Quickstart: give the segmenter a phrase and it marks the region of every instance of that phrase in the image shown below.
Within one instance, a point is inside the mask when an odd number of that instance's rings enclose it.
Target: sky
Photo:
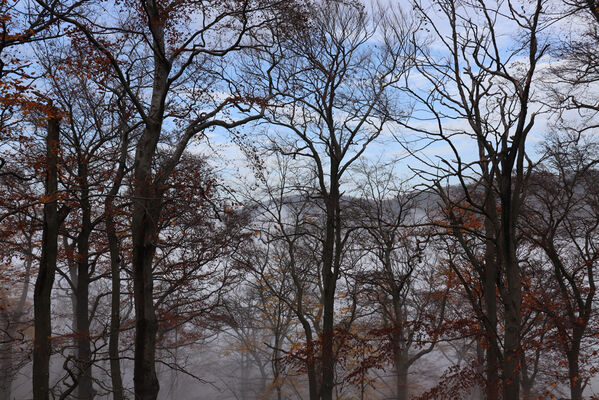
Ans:
[[[369,146],[364,156],[371,160],[395,161],[398,165],[397,170],[399,175],[405,178],[411,175],[410,168],[430,170],[430,167],[408,155],[405,145],[418,150],[418,156],[426,159],[433,164],[437,163],[442,159],[455,159],[449,145],[444,142],[431,142],[429,138],[390,121],[377,141]],[[244,154],[235,144],[231,144],[230,135],[222,131],[210,133],[210,143],[214,146],[209,150],[216,149],[225,159],[226,169],[234,165],[240,170],[239,174],[244,175]],[[535,125],[527,140],[527,147],[532,160],[540,158],[542,139],[555,128],[549,114],[540,113],[535,121]],[[431,115],[417,101],[402,92],[401,101],[407,109],[414,107],[410,117],[406,120],[408,124],[421,129],[436,131],[436,121],[430,119]],[[521,34],[514,22],[498,17],[496,32],[502,57],[507,57],[514,47],[513,43]],[[447,56],[447,51],[439,37],[434,37],[432,29],[425,26],[420,32],[421,38],[427,42],[427,50],[435,59],[440,60]],[[452,140],[459,150],[464,162],[475,161],[477,156],[477,144],[468,134],[459,134]],[[433,90],[430,84],[417,70],[411,70],[407,84],[413,89],[421,95],[426,96]],[[444,129],[467,132],[471,131],[465,119],[451,120],[447,118],[442,118]],[[442,36],[449,34],[449,26],[440,13],[431,8],[429,15]],[[251,124],[239,129],[240,132],[259,138],[261,133],[268,129],[272,131],[276,129],[272,127],[267,128],[262,125]],[[513,69],[523,64],[528,65],[525,53],[514,56],[508,65],[508,69]],[[552,65],[551,55],[547,54],[538,65],[537,78]],[[543,98],[544,94],[542,86],[536,85],[533,91],[533,98]],[[541,104],[533,102],[530,107],[530,111],[542,112],[545,108]],[[437,110],[445,109],[450,114],[454,114],[440,103],[436,102]],[[469,17],[473,19],[478,18],[470,12]],[[482,23],[478,28],[483,29]]]

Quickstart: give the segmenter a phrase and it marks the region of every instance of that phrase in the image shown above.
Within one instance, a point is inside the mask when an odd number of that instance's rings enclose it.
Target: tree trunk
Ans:
[[[319,393],[318,386],[316,369],[314,365],[314,362],[312,361],[307,370],[309,390],[309,399],[312,400],[318,400],[319,398]]]
[[[124,396],[120,365],[119,348],[120,320],[120,255],[114,220],[113,197],[109,196],[106,201],[105,209],[106,213],[106,231],[109,247],[111,267],[111,314],[109,344],[110,370],[112,385],[113,396],[114,400],[123,400]]]
[[[78,383],[78,398],[82,400],[93,400],[92,360],[91,347],[89,312],[89,285],[90,281],[89,268],[89,239],[91,232],[91,214],[89,200],[89,191],[87,185],[87,167],[84,160],[79,160],[78,177],[81,185],[80,196],[80,206],[82,214],[81,224],[81,231],[77,239],[77,282],[76,295],[77,299],[76,304],[76,336],[78,354],[77,359],[77,363],[79,372]]]
[[[304,330],[306,336],[307,350],[308,357],[306,361],[307,374],[308,378],[309,394],[309,400],[319,400],[319,394],[317,376],[315,363],[314,344],[312,330],[308,321],[301,313],[298,313],[298,318]]]
[[[315,363],[315,358],[313,342],[313,338],[311,329],[307,320],[303,318],[299,318],[306,334],[306,338],[308,349],[307,372],[308,377],[309,395],[309,400],[319,400],[319,393],[317,375]]]
[[[408,400],[408,363],[406,357],[400,356],[396,361],[395,370],[396,368],[396,400]]]
[[[395,370],[395,400],[408,400],[408,379],[409,361],[408,350],[405,337],[405,333],[403,329],[405,321],[404,314],[402,308],[402,300],[399,288],[395,286],[392,292],[393,310],[393,331],[392,335],[393,357],[393,366]],[[391,262],[389,258],[390,252],[388,252],[386,261],[388,268],[391,268]]]
[[[281,381],[279,365],[278,364],[280,343],[281,341],[281,336],[277,333],[275,336],[275,340],[273,348],[274,348],[273,354],[271,362],[271,366],[273,374],[272,383],[274,385],[276,393],[276,400],[282,400],[282,392],[281,387],[282,383]]]
[[[336,174],[335,162],[331,162],[331,192],[326,200],[326,229],[325,238],[323,246],[323,263],[322,268],[323,290],[323,297],[322,301],[323,307],[322,352],[322,375],[321,392],[320,396],[322,400],[332,400],[334,387],[334,370],[335,366],[334,353],[334,299],[336,287],[336,272],[334,268],[335,234],[339,227],[336,222],[336,214],[339,202],[338,185],[334,178]]]
[[[485,396],[487,400],[495,400],[499,399],[500,386],[499,367],[500,369],[499,360],[499,355],[496,346],[490,341],[496,341],[497,340],[495,336],[491,337],[488,332],[487,334],[486,367]],[[497,317],[495,313],[495,326],[497,326]],[[495,311],[496,313],[496,306]]]
[[[119,107],[120,115],[121,150],[117,172],[113,185],[105,198],[104,211],[104,216],[106,227],[106,233],[109,249],[111,269],[111,313],[109,343],[110,373],[112,385],[113,400],[124,400],[124,392],[120,364],[119,347],[120,327],[120,272],[121,254],[117,234],[117,230],[115,220],[115,213],[114,200],[119,191],[126,172],[126,165],[128,153],[129,135],[129,128],[127,124],[126,109],[124,102],[120,99],[118,103]]]
[[[506,328],[505,335],[505,353],[503,385],[504,385],[504,400],[519,400],[519,375],[520,343],[520,293],[516,290],[510,290],[509,297],[505,303]],[[512,270],[518,267],[511,266],[512,271],[508,273],[508,280],[511,281],[513,286],[519,285],[519,281],[516,285],[514,275],[517,275],[517,271]]]
[[[155,367],[156,335],[158,327],[153,298],[153,272],[152,263],[156,248],[156,243],[158,232],[157,224],[160,217],[162,197],[159,191],[151,181],[151,172],[152,160],[160,130],[160,122],[151,128],[147,127],[136,151],[135,170],[135,177],[136,185],[131,228],[133,253],[132,258],[136,324],[135,325],[135,345],[134,378],[135,396],[136,400],[156,400],[160,388]]]
[[[33,400],[49,400],[49,368],[51,352],[51,293],[55,277],[57,260],[59,221],[57,206],[58,176],[59,120],[55,116],[48,119],[47,136],[47,158],[45,188],[46,201],[44,203],[43,230],[41,258],[39,270],[34,289],[34,329],[33,370]]]
[[[170,71],[170,64],[163,58],[166,53],[164,24],[154,23],[149,26],[152,33],[154,50],[153,59],[154,64],[152,93],[148,115],[144,131],[137,144],[134,165],[134,197],[131,228],[132,236],[132,264],[136,322],[135,331],[134,387],[136,400],[156,400],[160,388],[155,367],[156,335],[158,326],[153,299],[153,274],[152,263],[156,248],[159,221],[162,207],[162,189],[152,181],[152,169],[164,117],[166,95],[169,89],[168,78]],[[156,1],[148,1],[144,6],[150,20],[160,21],[163,17]],[[156,177],[158,181],[167,177]]]
[[[497,297],[496,295],[498,271],[496,257],[495,235],[494,222],[486,216],[485,221],[485,233],[486,237],[485,252],[485,270],[483,274],[484,296],[484,304],[487,322],[484,326],[486,333],[486,371],[485,394],[487,400],[497,400],[499,397],[499,367],[499,362],[497,330],[498,321],[497,312]],[[489,194],[485,203],[485,208],[490,215],[497,217],[495,210],[496,210],[495,197]]]
[[[156,400],[159,390],[159,386],[155,366],[155,357],[157,322],[153,300],[153,284],[152,261],[155,250],[153,242],[155,238],[155,230],[153,226],[156,214],[149,216],[146,207],[151,205],[150,201],[138,200],[134,206],[132,226],[133,256],[133,275],[136,322],[134,376],[135,396],[137,400]],[[136,191],[143,198],[149,194],[149,190]]]
[[[569,387],[570,385],[571,400],[582,400],[582,390],[579,369],[579,351],[578,346],[573,346],[573,349],[567,352],[568,365]]]
[[[323,322],[322,345],[322,373],[321,396],[321,400],[332,400],[333,396],[334,382],[334,356],[333,352],[334,320],[334,289],[335,285],[331,283],[332,277],[323,280],[325,287],[323,297]]]
[[[521,285],[519,268],[516,256],[515,245],[515,223],[512,206],[512,181],[511,176],[512,168],[504,164],[502,179],[500,183],[501,195],[501,244],[502,248],[501,255],[505,272],[507,286],[504,300],[505,324],[503,378],[504,400],[519,400],[519,361],[521,356],[520,339]]]

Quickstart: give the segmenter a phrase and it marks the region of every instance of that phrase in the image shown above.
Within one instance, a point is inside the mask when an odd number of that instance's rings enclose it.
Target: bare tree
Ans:
[[[427,248],[430,243],[430,227],[416,227],[425,212],[422,204],[418,204],[417,192],[404,189],[392,169],[377,165],[369,169],[364,167],[359,185],[361,189],[356,200],[358,211],[357,218],[363,230],[363,245],[372,257],[372,265],[364,273],[363,284],[369,286],[374,303],[379,307],[383,323],[381,331],[387,338],[388,345],[379,350],[391,353],[391,361],[395,371],[395,399],[408,400],[408,369],[418,360],[433,350],[439,339],[438,334],[444,321],[446,294],[443,290],[443,283],[429,274],[436,274],[437,262],[434,249]]]
[[[534,306],[547,315],[557,333],[553,341],[566,356],[571,399],[576,400],[582,399],[583,390],[589,378],[580,368],[582,342],[597,335],[590,321],[597,315],[594,305],[596,294],[596,277],[598,260],[599,220],[597,183],[598,145],[590,139],[571,134],[550,136],[545,146],[546,158],[531,178],[529,199],[525,202],[523,229],[528,239],[542,252],[541,259],[550,265],[551,275],[549,282],[544,282],[542,291],[537,291],[539,297]]]
[[[277,400],[283,399],[285,379],[281,371],[281,350],[289,332],[292,319],[291,311],[277,295],[272,295],[268,286],[258,282],[247,282],[248,286],[244,288],[241,296],[228,296],[225,302],[227,314],[230,318],[229,327],[225,332],[232,340],[234,345],[238,346],[238,350],[241,360],[240,370],[241,374],[239,396],[243,400],[253,397],[271,398],[274,391]],[[271,288],[275,287],[283,290],[287,283],[283,279],[279,282],[269,282]],[[259,374],[258,384],[250,384],[251,372],[257,370]]]
[[[253,224],[256,236],[250,246],[235,257],[255,276],[257,289],[263,291],[274,297],[290,312],[301,328],[301,337],[306,342],[302,357],[297,356],[308,379],[308,391],[310,399],[318,399],[320,363],[315,353],[318,340],[322,332],[322,308],[318,306],[322,288],[322,279],[318,270],[314,270],[321,244],[314,235],[316,219],[321,208],[311,200],[312,188],[295,160],[275,153],[272,162],[275,166],[272,173],[264,173],[260,192],[248,194],[248,203],[256,215]],[[281,340],[273,346],[277,359],[284,358],[285,342]],[[274,360],[278,373],[284,365],[280,360]]]
[[[449,154],[433,159],[426,157],[426,153],[412,154],[427,167],[418,168],[419,174],[441,198],[449,222],[466,256],[479,272],[484,286],[485,306],[478,314],[490,338],[497,337],[497,310],[495,292],[499,288],[504,314],[503,350],[492,340],[487,356],[488,379],[487,398],[496,399],[499,392],[495,372],[501,364],[504,399],[513,400],[519,397],[519,370],[521,326],[520,316],[522,295],[516,228],[525,194],[526,179],[530,165],[526,155],[526,143],[538,112],[533,110],[534,87],[537,65],[548,49],[540,37],[545,25],[543,17],[546,3],[540,0],[532,3],[481,1],[437,1],[415,3],[420,15],[440,49],[431,51],[419,46],[417,69],[426,82],[423,88],[413,88],[411,92],[419,102],[414,115],[430,120],[434,126],[411,121],[414,132],[423,133],[428,146],[441,142],[448,146]],[[478,233],[485,244],[483,258],[470,251],[464,229],[463,212],[478,214],[484,229]],[[503,46],[500,25],[513,27],[518,34],[512,36],[514,46]],[[464,146],[472,146],[471,152],[464,152]]]
[[[90,289],[93,282],[100,278],[94,274],[98,272],[99,259],[105,247],[102,241],[98,240],[98,226],[103,222],[103,213],[99,212],[106,174],[113,173],[105,167],[109,161],[117,159],[119,142],[118,119],[114,120],[112,112],[116,97],[112,93],[103,91],[103,84],[98,84],[105,76],[97,75],[95,80],[89,78],[91,71],[86,71],[74,47],[62,48],[50,43],[38,52],[40,63],[46,71],[49,95],[56,99],[55,103],[68,118],[68,123],[63,126],[63,140],[65,144],[60,181],[64,189],[63,202],[68,203],[72,211],[62,231],[70,274],[64,276],[72,291],[74,339],[76,347],[74,381],[67,391],[76,390],[80,399],[90,399],[94,397],[92,366],[92,307],[94,303]]]
[[[222,113],[227,110],[236,110],[243,115],[252,109],[257,99],[248,98],[238,87],[228,86],[222,78],[229,73],[226,66],[228,56],[250,45],[248,38],[259,30],[266,20],[276,19],[281,15],[273,12],[284,3],[279,1],[213,1],[198,3],[194,1],[159,2],[154,0],[142,1],[134,7],[113,6],[120,16],[117,21],[90,20],[94,8],[103,6],[93,1],[85,2],[85,11],[73,16],[64,13],[69,4],[56,5],[52,2],[39,0],[38,3],[54,16],[73,26],[77,35],[91,44],[90,57],[108,66],[125,92],[144,128],[143,132],[137,141],[134,163],[134,186],[131,230],[133,243],[132,254],[136,325],[135,372],[134,377],[136,397],[143,399],[155,399],[159,390],[155,367],[156,336],[158,325],[154,306],[152,260],[155,253],[159,232],[158,224],[163,208],[163,198],[167,182],[192,138],[212,127],[231,128],[258,118],[260,113],[234,120]],[[157,157],[159,143],[168,143],[172,150],[170,156],[161,160]],[[136,93],[131,85],[152,87],[149,99],[143,94]]]
[[[35,400],[49,399],[49,366],[51,351],[51,294],[56,272],[59,228],[61,223],[58,210],[58,168],[60,128],[58,116],[51,116],[48,120],[46,144],[46,167],[45,194],[47,199],[44,203],[43,232],[40,266],[34,289],[34,316],[35,338],[33,356],[33,394]]]
[[[267,109],[265,117],[269,123],[278,128],[280,134],[272,136],[272,148],[285,156],[305,158],[316,181],[316,194],[324,206],[321,262],[317,265],[321,270],[323,290],[322,341],[321,359],[322,365],[322,381],[318,394],[312,393],[310,398],[332,399],[335,383],[334,312],[337,283],[341,275],[341,257],[348,238],[343,232],[341,210],[342,182],[350,166],[363,155],[369,145],[379,136],[390,119],[390,115],[398,112],[390,93],[391,86],[404,77],[410,65],[411,47],[409,41],[410,27],[399,11],[376,9],[370,14],[359,2],[324,1],[313,4],[307,28],[290,32],[274,47],[264,62],[274,66],[266,72],[272,78],[267,82],[260,76],[253,76],[257,88],[263,91],[274,87],[277,102]],[[389,23],[394,16],[396,24]]]
[[[10,174],[1,175],[2,186],[7,190],[2,190],[1,212],[13,215],[6,219],[0,232],[0,257],[3,273],[0,282],[0,288],[4,294],[0,304],[0,398],[11,398],[13,381],[22,367],[31,361],[23,354],[30,354],[29,341],[26,331],[31,328],[32,322],[30,318],[31,310],[30,300],[31,292],[31,281],[35,271],[33,266],[39,261],[40,215],[34,208],[28,207],[13,214],[14,209],[20,209],[20,205],[24,202],[31,202],[37,195],[31,188],[32,182],[23,181]]]

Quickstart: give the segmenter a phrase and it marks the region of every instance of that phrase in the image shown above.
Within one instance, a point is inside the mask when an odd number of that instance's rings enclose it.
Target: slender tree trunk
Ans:
[[[484,304],[487,321],[484,327],[486,332],[486,371],[485,394],[487,400],[498,400],[500,391],[499,384],[500,380],[499,375],[499,362],[497,330],[498,321],[497,312],[497,297],[496,295],[498,271],[496,257],[495,234],[494,223],[487,216],[485,219],[485,234],[487,237],[485,247],[485,270],[483,275],[484,295]],[[490,215],[497,216],[496,211],[495,196],[489,195],[485,205],[485,208]]]
[[[496,345],[497,339],[494,333],[487,332],[486,345],[486,363],[485,368],[486,372],[485,393],[486,400],[495,400],[499,399],[500,388],[499,381],[500,383],[499,371],[500,367],[499,362],[499,356]],[[496,305],[493,307],[486,307],[489,316],[494,327],[497,327],[497,322]]]
[[[340,203],[339,180],[339,157],[337,153],[338,149],[332,149],[330,164],[330,190],[328,194],[324,193],[326,215],[325,236],[323,245],[322,266],[323,292],[323,318],[321,364],[322,362],[322,379],[320,392],[321,400],[332,400],[335,383],[334,325],[334,311],[336,284],[339,268],[340,244]]]
[[[160,217],[162,206],[162,191],[153,184],[151,171],[153,158],[160,133],[162,120],[161,115],[151,126],[147,126],[137,147],[135,161],[135,196],[133,207],[131,228],[132,234],[132,260],[136,323],[135,331],[134,387],[136,400],[156,400],[160,388],[155,365],[156,339],[158,325],[155,311],[153,295],[153,258],[155,253],[158,230],[157,224]],[[168,73],[163,71],[165,81]]]
[[[76,321],[77,329],[76,333],[77,347],[77,362],[79,371],[78,392],[78,398],[84,400],[89,400],[93,398],[92,375],[91,371],[92,367],[91,344],[89,326],[90,328],[88,307],[89,297],[89,274],[82,271],[87,268],[86,262],[80,262],[78,270],[77,301],[77,310]]]
[[[402,299],[400,289],[392,282],[393,289],[392,291],[393,317],[393,325],[392,342],[393,348],[393,366],[395,370],[395,400],[408,400],[408,375],[409,365],[408,350],[406,347],[405,333],[403,328],[405,321],[404,314],[402,308]],[[391,251],[386,251],[385,261],[386,267],[391,273],[391,264],[390,255]]]
[[[308,366],[307,373],[308,377],[309,395],[310,400],[318,400],[319,398],[318,382],[316,369],[313,362]]]
[[[279,351],[281,339],[280,334],[275,335],[274,349],[271,363],[273,375],[272,381],[276,391],[276,400],[282,400],[282,396],[280,371],[278,363],[279,355]]]
[[[48,119],[47,136],[47,157],[45,191],[46,199],[44,205],[43,228],[42,246],[40,266],[34,289],[34,329],[35,333],[33,355],[33,400],[49,400],[49,368],[51,352],[51,293],[55,277],[57,259],[59,224],[56,195],[58,190],[58,169],[59,131],[59,120],[55,116]]]
[[[520,343],[520,294],[516,287],[509,291],[509,292],[509,297],[505,303],[506,327],[505,337],[504,376],[503,380],[504,390],[504,400],[519,400],[519,375]],[[518,275],[517,267],[513,266],[507,268],[511,272],[508,272],[508,281],[512,281],[512,286],[519,286],[519,281],[517,284],[515,275]]]
[[[107,197],[105,208],[106,212],[106,231],[109,247],[111,267],[111,314],[109,344],[110,370],[112,385],[113,396],[114,400],[124,400],[124,395],[120,365],[119,346],[120,324],[120,254],[114,219],[113,196]]]
[[[506,295],[504,299],[505,324],[503,378],[504,400],[519,400],[519,391],[520,387],[519,376],[519,363],[521,355],[520,340],[521,285],[519,267],[517,261],[515,247],[515,233],[514,228],[515,224],[513,212],[512,195],[512,181],[511,176],[512,168],[504,164],[501,186],[501,240],[502,252],[501,256],[505,273],[507,286]]]
[[[333,267],[335,235],[336,226],[335,216],[336,202],[338,202],[338,193],[337,184],[333,182],[330,196],[326,200],[328,203],[326,207],[326,230],[323,248],[323,263],[322,268],[323,286],[323,322],[321,362],[322,364],[322,375],[321,392],[320,396],[322,400],[333,400],[334,378],[334,369],[335,365],[334,358],[334,299],[336,287],[336,275]]]
[[[74,257],[69,257],[67,261],[69,276],[72,285],[71,288],[70,298],[71,302],[71,314],[72,318],[71,323],[71,328],[73,333],[77,332],[77,295],[78,273],[78,266],[75,261]],[[63,247],[68,255],[72,251],[74,255],[74,247],[70,245],[66,236],[63,236]],[[77,358],[77,339],[73,337],[73,346],[75,349],[72,354],[73,358]]]
[[[112,385],[113,400],[124,400],[124,392],[120,365],[119,344],[120,330],[121,326],[120,321],[120,272],[121,254],[116,230],[114,200],[119,191],[126,172],[126,163],[128,154],[129,136],[129,128],[127,124],[126,113],[126,107],[121,97],[119,98],[121,150],[118,167],[113,185],[105,198],[104,211],[104,216],[106,227],[106,233],[109,249],[111,269],[111,313],[109,343],[110,373]]]
[[[310,400],[319,400],[319,392],[317,374],[316,369],[312,330],[309,322],[301,313],[301,307],[299,313],[297,314],[306,336],[307,348],[308,359],[306,361],[306,366],[308,379],[309,397]]]
[[[78,392],[78,398],[82,400],[93,400],[92,360],[91,347],[89,311],[89,286],[90,282],[89,267],[89,240],[91,232],[91,215],[89,199],[89,191],[87,185],[87,167],[84,160],[80,160],[79,164],[78,177],[80,181],[81,188],[80,193],[80,206],[82,214],[81,227],[81,231],[77,239],[77,285],[76,294],[77,298],[76,305],[76,337],[78,353],[77,362],[79,371]]]
[[[322,400],[332,400],[333,396],[334,382],[334,357],[333,353],[334,319],[334,297],[335,285],[331,283],[332,277],[328,277],[324,282],[323,320],[322,347],[322,373],[321,396]]]

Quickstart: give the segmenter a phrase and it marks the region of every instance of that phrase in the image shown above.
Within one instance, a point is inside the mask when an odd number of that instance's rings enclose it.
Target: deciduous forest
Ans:
[[[488,400],[599,399],[599,302],[595,279],[599,279],[599,0],[0,0],[0,400],[51,399],[180,400]]]

